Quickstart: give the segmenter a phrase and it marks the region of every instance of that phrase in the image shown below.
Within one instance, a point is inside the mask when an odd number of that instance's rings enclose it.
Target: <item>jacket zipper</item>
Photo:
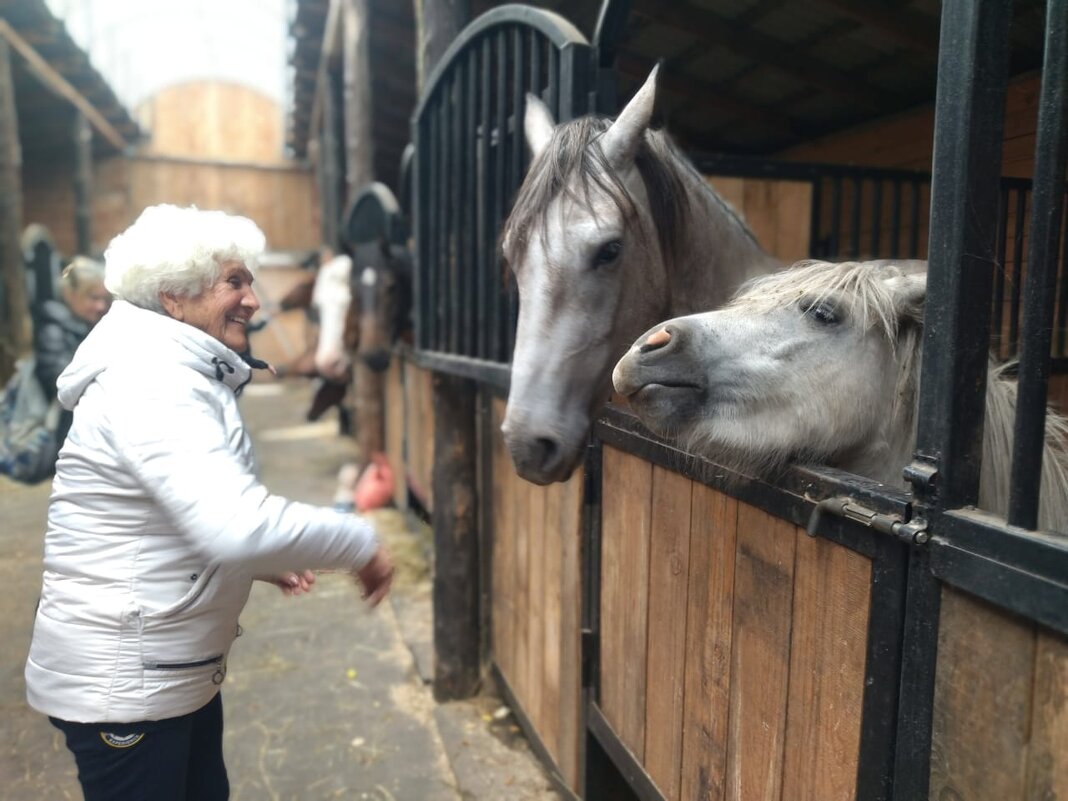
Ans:
[[[218,667],[212,676],[212,682],[216,685],[221,684],[225,677],[226,672],[225,668],[222,664],[223,656],[219,655],[206,659],[193,661],[168,663],[160,662],[147,662],[143,663],[143,668],[147,670],[169,670],[188,669],[205,666],[217,663]]]
[[[223,657],[219,654],[218,656],[196,661],[165,663],[166,662],[147,662],[143,663],[143,668],[151,670],[183,669],[199,667],[221,662]]]

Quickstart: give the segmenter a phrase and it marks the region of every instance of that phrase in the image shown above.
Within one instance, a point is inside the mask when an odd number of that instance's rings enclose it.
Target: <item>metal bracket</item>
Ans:
[[[827,513],[859,523],[878,532],[892,536],[909,544],[922,545],[928,542],[927,521],[920,517],[907,522],[898,516],[879,513],[864,507],[848,497],[837,497],[819,501],[813,510],[808,523],[807,532],[810,536],[816,536],[821,517]]]

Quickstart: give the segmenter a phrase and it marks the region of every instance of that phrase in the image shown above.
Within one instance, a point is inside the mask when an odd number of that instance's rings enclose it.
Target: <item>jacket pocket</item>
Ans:
[[[226,672],[223,654],[202,659],[185,661],[164,661],[144,660],[143,665],[144,670],[158,672],[162,678],[169,673],[174,677],[185,676],[198,671],[198,669],[214,667],[215,669],[212,675],[212,683],[219,686],[225,678]]]
[[[204,594],[218,570],[219,566],[215,565],[201,572],[194,583],[184,595],[176,601],[165,607],[154,611],[144,613],[143,617],[147,620],[162,620],[178,614],[194,605]]]

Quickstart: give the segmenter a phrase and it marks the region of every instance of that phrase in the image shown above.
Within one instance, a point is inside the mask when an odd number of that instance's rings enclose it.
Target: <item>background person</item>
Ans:
[[[56,466],[45,540],[43,588],[25,672],[28,701],[65,733],[87,801],[133,799],[214,801],[230,794],[222,752],[222,708],[219,694],[228,655],[254,577],[264,577],[295,593],[307,590],[315,577],[303,568],[353,568],[373,606],[389,592],[393,566],[366,519],[273,496],[256,478],[250,444],[235,398],[251,377],[251,368],[238,355],[247,348],[247,324],[258,307],[251,271],[265,241],[252,221],[220,213],[160,206],[150,208],[106,250],[106,283],[117,299],[109,312],[90,333],[59,380],[59,398],[75,417]]]
[[[60,280],[61,300],[45,300],[33,310],[35,371],[48,403],[56,398],[58,377],[72,360],[77,349],[92,328],[109,309],[111,298],[104,284],[104,264],[78,255],[62,272]],[[54,437],[57,450],[62,446],[72,421],[71,411],[62,410]]]

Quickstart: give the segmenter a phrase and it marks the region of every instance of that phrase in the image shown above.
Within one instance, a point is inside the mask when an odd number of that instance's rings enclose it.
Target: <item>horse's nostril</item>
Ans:
[[[560,447],[554,440],[543,437],[536,438],[536,447],[541,465],[547,467],[554,462]]]
[[[640,347],[640,352],[644,353],[661,348],[670,343],[672,337],[672,333],[669,329],[665,327],[650,335]]]

